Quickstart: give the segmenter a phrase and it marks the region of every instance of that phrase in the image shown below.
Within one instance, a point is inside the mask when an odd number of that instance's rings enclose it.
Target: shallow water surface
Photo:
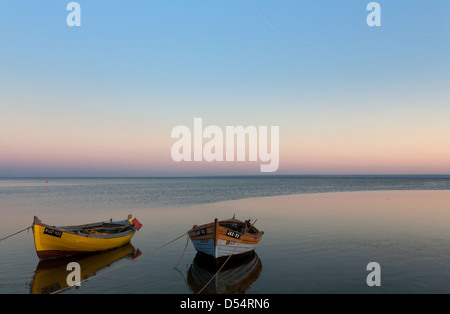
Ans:
[[[42,179],[0,179],[0,238],[29,226],[35,214],[45,223],[53,225],[79,224],[101,220],[124,219],[129,213],[140,220],[144,227],[133,237],[130,245],[111,251],[88,256],[43,262],[38,260],[34,248],[32,232],[24,232],[0,242],[0,293],[49,293],[57,291],[64,293],[197,293],[217,270],[216,266],[198,256],[190,242],[183,234],[195,224],[203,224],[219,218],[257,219],[256,226],[265,232],[262,240],[254,254],[230,262],[202,293],[449,293],[450,227],[450,192],[447,179],[427,179],[409,182],[405,179],[355,179],[320,178],[316,183],[312,178],[282,179],[236,178],[172,179],[68,179],[50,179],[48,185]],[[71,261],[77,261],[82,266],[82,287],[66,289],[67,265]],[[382,269],[381,287],[367,287],[367,263],[377,261]],[[176,241],[158,250],[152,251],[178,237]]]

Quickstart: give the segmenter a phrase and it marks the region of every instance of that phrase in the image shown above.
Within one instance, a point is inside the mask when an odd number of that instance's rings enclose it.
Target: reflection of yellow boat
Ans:
[[[123,258],[131,258],[140,251],[136,249],[129,243],[121,247],[101,253],[87,255],[46,260],[41,260],[38,264],[34,275],[30,285],[30,292],[33,294],[45,294],[54,292],[68,287],[66,280],[69,273],[66,269],[68,263],[72,262],[76,262],[80,264],[81,273],[80,276],[81,280],[86,279],[100,270]]]
[[[224,294],[244,293],[258,278],[262,269],[262,264],[259,258],[255,252],[251,252],[237,256],[233,256],[220,271],[214,279],[201,293]],[[211,261],[211,257],[198,252],[189,270],[187,280],[189,286],[194,293],[198,293],[208,282],[220,268],[224,262],[218,263]]]
[[[262,238],[263,232],[254,227],[249,220],[244,222],[237,219],[233,215],[233,218],[220,221],[216,218],[215,221],[210,223],[199,226],[195,225],[188,233],[191,240],[196,250],[214,257],[215,258],[225,257],[231,255],[236,255],[253,251]]]
[[[44,224],[35,216],[33,226],[34,241],[37,254],[40,259],[44,259],[82,254],[103,251],[119,247],[128,243],[134,234],[142,225],[135,219],[133,221],[130,214],[127,220],[111,222],[101,222],[82,225],[72,226],[57,227]]]

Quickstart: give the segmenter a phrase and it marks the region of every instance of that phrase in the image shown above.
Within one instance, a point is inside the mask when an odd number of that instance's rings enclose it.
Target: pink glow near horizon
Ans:
[[[262,162],[174,162],[171,157],[171,147],[176,140],[170,137],[171,129],[181,122],[192,128],[193,119],[146,119],[142,116],[138,121],[134,116],[122,119],[117,118],[99,124],[93,123],[90,118],[85,121],[73,118],[59,119],[26,119],[23,124],[17,124],[3,115],[0,127],[0,176],[7,168],[46,169],[63,169],[70,168],[87,169],[86,173],[119,169],[125,174],[129,169],[133,174],[141,172],[150,175],[154,172],[173,174],[226,174],[233,173],[259,174],[259,166]],[[268,118],[264,121],[276,121],[280,128],[279,170],[274,174],[348,174],[427,173],[450,174],[450,147],[448,140],[450,125],[445,123],[446,117],[442,115],[424,124],[398,120],[364,123],[354,117],[325,121],[316,118],[309,121],[303,117],[301,121]],[[236,124],[236,120],[231,122],[204,118],[204,127],[211,124],[216,124],[223,128],[227,125]],[[250,116],[239,121],[255,121]]]
[[[187,173],[191,174],[208,172],[226,174],[230,171],[259,173],[259,162],[174,162],[170,155],[171,144],[175,141],[167,137],[162,136],[154,141],[146,141],[144,136],[141,141],[137,136],[132,141],[126,142],[120,141],[115,144],[106,142],[102,143],[97,141],[89,142],[36,142],[29,140],[27,142],[2,144],[2,155],[0,159],[0,167],[55,168],[75,167],[92,169],[119,169],[136,171],[140,169],[151,172],[156,170],[161,171]],[[387,145],[384,141],[377,142],[372,139],[371,144],[363,145],[359,143],[337,143],[324,140],[320,143],[305,141],[301,144],[281,139],[280,144],[280,164],[277,173],[284,174],[337,174],[404,173],[427,173],[446,174],[450,173],[450,154],[449,149],[436,144],[410,145]]]

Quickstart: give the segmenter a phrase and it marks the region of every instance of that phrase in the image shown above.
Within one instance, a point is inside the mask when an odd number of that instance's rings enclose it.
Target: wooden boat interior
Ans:
[[[230,220],[219,221],[219,225],[222,227],[227,228],[227,229],[242,233],[246,232],[248,234],[256,234],[260,232],[260,231],[251,224],[250,220],[246,220],[245,222],[235,219],[228,219]]]
[[[78,226],[74,226],[62,227],[60,228],[66,230],[69,232],[77,234],[114,234],[124,232],[133,229],[134,225],[132,224],[125,224],[105,222],[99,222],[101,223]]]

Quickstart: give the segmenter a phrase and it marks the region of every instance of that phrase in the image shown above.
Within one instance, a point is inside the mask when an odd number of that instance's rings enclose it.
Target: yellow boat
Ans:
[[[119,221],[100,222],[74,226],[62,226],[60,227],[52,226],[42,223],[35,215],[33,226],[34,241],[37,254],[41,260],[45,259],[83,254],[104,251],[119,247],[129,243],[134,234],[142,226],[137,219],[132,219],[130,214],[127,220]]]

